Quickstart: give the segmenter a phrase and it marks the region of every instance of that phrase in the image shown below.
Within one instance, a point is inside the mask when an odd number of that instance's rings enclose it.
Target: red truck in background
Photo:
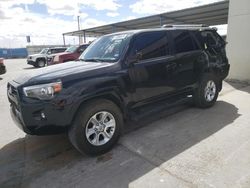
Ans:
[[[84,45],[76,46],[72,46],[68,48],[65,52],[59,53],[53,55],[48,57],[48,65],[51,65],[63,63],[65,62],[77,60],[79,57],[85,50],[89,45],[90,44],[82,44]]]

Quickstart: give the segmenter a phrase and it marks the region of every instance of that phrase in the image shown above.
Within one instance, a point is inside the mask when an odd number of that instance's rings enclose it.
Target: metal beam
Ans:
[[[84,43],[85,45],[86,41],[86,36],[85,31],[83,31]]]
[[[63,33],[63,43],[65,47],[65,35]]]

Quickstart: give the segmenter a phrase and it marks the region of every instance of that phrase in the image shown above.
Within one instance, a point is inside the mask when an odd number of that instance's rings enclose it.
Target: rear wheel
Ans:
[[[219,91],[219,80],[212,74],[205,74],[201,79],[198,87],[194,92],[194,101],[196,106],[203,108],[207,108],[213,106],[217,99]]]
[[[77,115],[74,123],[70,129],[68,135],[69,133],[69,138],[71,142],[76,149],[82,153],[85,153],[91,155],[96,155],[104,153],[110,150],[117,142],[121,133],[122,128],[123,124],[123,120],[122,115],[119,108],[115,104],[110,101],[106,100],[95,100],[97,101],[92,101],[88,103],[81,108],[80,109]]]

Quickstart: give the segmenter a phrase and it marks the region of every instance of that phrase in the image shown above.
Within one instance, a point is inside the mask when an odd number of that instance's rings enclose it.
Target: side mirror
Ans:
[[[127,60],[129,65],[134,65],[132,64],[136,63],[142,59],[142,52],[136,52],[134,56],[134,54],[132,55],[133,54],[129,55],[128,60]]]
[[[142,59],[143,54],[141,53],[143,52],[136,52],[135,59],[136,57],[136,62],[137,62]]]

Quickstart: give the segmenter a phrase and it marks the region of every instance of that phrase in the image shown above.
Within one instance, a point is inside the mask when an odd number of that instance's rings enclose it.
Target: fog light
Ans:
[[[46,117],[44,112],[41,112],[41,115],[42,119],[45,119]]]

